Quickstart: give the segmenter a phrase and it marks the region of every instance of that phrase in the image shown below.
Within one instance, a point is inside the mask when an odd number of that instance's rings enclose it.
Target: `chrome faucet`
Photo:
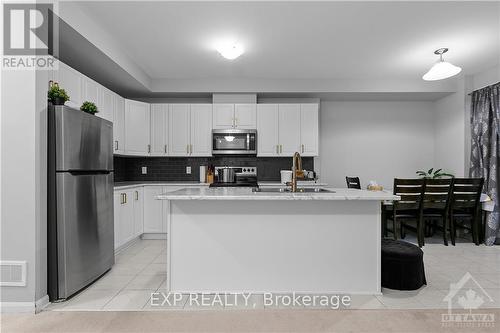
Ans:
[[[301,172],[302,170],[302,161],[299,152],[295,152],[293,156],[292,167],[292,180],[290,184],[291,186],[291,192],[297,192],[297,172]]]

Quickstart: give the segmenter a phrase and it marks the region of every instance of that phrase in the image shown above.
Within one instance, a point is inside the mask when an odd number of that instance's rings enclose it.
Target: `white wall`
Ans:
[[[46,125],[46,96],[48,77],[48,71],[18,70],[2,70],[1,81],[1,173],[1,212],[0,235],[0,260],[12,260],[27,261],[27,286],[0,286],[1,311],[35,311],[35,302],[45,299],[47,294],[46,271],[46,198],[47,194],[46,179],[47,172],[46,147],[47,130]]]
[[[467,141],[470,136],[467,135],[469,127],[468,124],[468,115],[466,111],[466,97],[464,84],[464,80],[460,78],[460,83],[457,92],[438,100],[434,102],[434,119],[435,153],[434,158],[436,167],[442,168],[458,177],[462,177],[467,176],[468,172],[467,161]]]
[[[434,166],[434,142],[433,109],[432,102],[332,102],[326,101],[321,103],[320,114],[320,157],[315,160],[315,168],[319,172],[321,181],[325,181],[334,186],[345,187],[345,176],[360,176],[363,188],[369,180],[375,180],[386,188],[392,188],[394,177],[415,177],[415,170],[429,168]]]
[[[469,172],[470,152],[471,141],[470,136],[470,106],[471,100],[468,94],[475,90],[500,82],[500,65],[470,76],[462,77],[457,80],[457,90],[456,92],[434,102],[435,136],[436,145],[435,150],[435,162],[436,166],[442,167],[459,177],[467,177]]]
[[[475,90],[500,82],[500,64],[496,66],[488,69],[482,72],[478,73],[472,76],[471,81],[471,91]]]

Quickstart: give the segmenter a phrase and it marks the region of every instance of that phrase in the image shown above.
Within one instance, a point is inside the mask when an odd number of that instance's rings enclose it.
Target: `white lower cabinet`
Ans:
[[[114,246],[115,250],[119,248],[143,233],[143,204],[142,187],[120,190],[116,190],[114,193]]]
[[[134,223],[134,237],[137,237],[143,234],[144,230],[143,218],[144,210],[144,204],[143,187],[140,187],[133,189],[133,201]]]
[[[167,225],[170,214],[170,202],[166,200],[160,200],[156,197],[162,193],[173,192],[188,187],[202,187],[205,185],[184,185],[182,186],[146,185],[121,190],[117,188],[114,192],[114,234],[115,238],[114,245],[115,251],[135,238],[147,234],[147,238],[164,238],[167,231]]]
[[[166,233],[166,222],[163,218],[163,208],[164,200],[158,200],[157,196],[164,193],[164,186],[144,186],[144,229],[144,233]]]

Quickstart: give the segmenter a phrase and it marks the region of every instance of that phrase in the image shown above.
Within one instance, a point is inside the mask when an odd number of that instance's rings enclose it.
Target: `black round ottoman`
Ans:
[[[422,285],[426,284],[423,259],[423,251],[417,246],[413,244],[399,240],[386,239],[382,239],[381,248],[381,269],[382,273],[381,280],[382,287],[399,290],[414,290],[419,289]]]

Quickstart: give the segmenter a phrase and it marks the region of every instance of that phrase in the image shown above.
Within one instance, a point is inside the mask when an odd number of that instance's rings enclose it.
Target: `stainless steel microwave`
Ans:
[[[236,129],[224,129],[222,130],[213,130],[212,135],[212,153],[215,155],[257,155],[257,130],[244,129],[240,130]]]

